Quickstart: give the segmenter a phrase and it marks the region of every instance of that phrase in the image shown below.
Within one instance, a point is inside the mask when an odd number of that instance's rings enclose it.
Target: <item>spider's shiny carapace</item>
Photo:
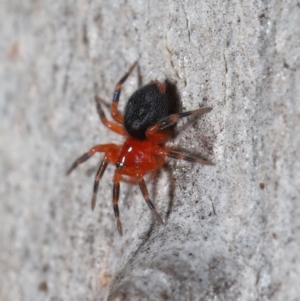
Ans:
[[[169,111],[165,84],[160,82],[154,81],[138,89],[129,99],[126,105],[124,117],[118,112],[118,104],[122,85],[136,65],[135,62],[123,77],[119,81],[116,86],[111,106],[111,116],[117,122],[112,122],[107,119],[101,107],[101,98],[95,97],[98,113],[103,124],[113,131],[125,137],[125,141],[122,145],[112,144],[102,144],[94,146],[86,153],[77,159],[67,171],[67,175],[80,164],[87,160],[97,152],[104,152],[104,157],[96,175],[94,185],[92,201],[92,208],[94,210],[99,182],[109,162],[116,166],[113,181],[113,207],[119,233],[122,235],[122,228],[119,214],[118,201],[119,197],[120,181],[122,181],[133,184],[138,184],[146,202],[159,221],[163,224],[163,220],[158,213],[150,199],[144,179],[145,174],[161,168],[165,163],[166,157],[201,163],[201,164],[212,165],[210,161],[185,155],[180,152],[169,148],[165,144],[170,138],[170,127],[176,123],[180,118],[192,115],[201,115],[210,111],[210,107],[203,107],[195,110],[169,115]]]

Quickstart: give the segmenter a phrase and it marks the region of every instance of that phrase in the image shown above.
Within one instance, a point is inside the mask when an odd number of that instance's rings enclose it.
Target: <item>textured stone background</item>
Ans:
[[[299,300],[300,249],[300,2],[295,0],[281,1],[129,1],[79,0],[32,1],[5,0],[0,2],[0,119],[0,221],[0,300],[106,300],[110,294],[109,300]],[[111,203],[113,166],[109,167],[101,182],[95,212],[89,210],[94,176],[101,157],[97,155],[66,178],[65,172],[73,160],[95,144],[122,141],[120,137],[111,133],[99,122],[93,98],[96,93],[110,103],[115,83],[135,59],[139,60],[140,78],[136,70],[124,86],[121,107],[140,82],[145,83],[155,79],[169,79],[176,83],[184,110],[193,109],[203,105],[213,106],[213,111],[202,118],[189,123],[185,120],[179,124],[179,135],[172,144],[202,154],[217,163],[213,168],[172,161],[169,168],[148,182],[153,201],[167,223],[162,227],[153,219],[137,187],[121,186],[120,210],[125,234],[121,239],[116,229]]]

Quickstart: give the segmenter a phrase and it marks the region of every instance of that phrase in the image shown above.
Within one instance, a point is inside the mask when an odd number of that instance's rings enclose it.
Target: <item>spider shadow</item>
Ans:
[[[168,114],[174,114],[182,112],[182,103],[177,89],[176,84],[168,80],[165,81],[166,87],[166,93],[168,102],[169,110]],[[197,157],[204,159],[207,159],[213,152],[213,145],[214,137],[208,137],[200,133],[199,138],[201,145],[202,145],[201,150],[205,150],[203,155],[199,155],[199,152],[194,152],[176,145],[174,145],[174,150]],[[187,129],[191,127],[198,128],[198,125],[201,121],[198,115],[188,117],[190,118],[185,122],[181,123],[179,128],[177,123],[173,125],[170,129],[170,135],[171,139],[177,138],[183,132]],[[203,100],[203,107],[207,106],[207,101],[206,96]]]
[[[167,80],[165,81],[166,87],[166,93],[168,102],[169,110],[168,114],[176,114],[182,112],[182,105],[178,91],[176,85],[172,82]],[[168,132],[170,136],[170,140],[173,140],[179,136],[183,132],[187,129],[194,126],[196,128],[198,128],[198,124],[200,121],[199,115],[190,116],[185,122],[180,122],[179,127],[177,122],[172,126]],[[200,134],[200,140],[203,145],[204,143],[204,148],[206,148],[210,151],[207,153],[211,154],[212,148],[212,143],[211,139],[210,139],[205,136]],[[184,154],[190,151],[179,147],[175,146],[176,151],[182,151]],[[199,156],[199,153],[193,155]]]
[[[169,163],[167,161],[161,169],[155,171],[151,175],[151,177],[154,181],[152,187],[152,195],[157,197],[158,193],[158,181],[162,175],[162,170],[167,173],[167,177],[169,181],[168,200],[168,204],[167,209],[165,213],[165,220],[167,224],[167,222],[171,213],[173,209],[174,203],[174,198],[175,180],[172,169]],[[168,111],[168,115],[179,113],[182,111],[182,106],[178,90],[176,84],[167,79],[164,81],[166,88],[166,94],[168,105],[169,110]],[[169,132],[171,136],[171,139],[175,138],[178,134],[176,130],[176,124],[171,127]]]
[[[182,105],[181,103],[179,93],[176,84],[167,79],[168,80],[165,80],[166,89],[166,93],[168,104],[169,109],[168,113],[170,114],[174,114],[179,113],[182,111]]]

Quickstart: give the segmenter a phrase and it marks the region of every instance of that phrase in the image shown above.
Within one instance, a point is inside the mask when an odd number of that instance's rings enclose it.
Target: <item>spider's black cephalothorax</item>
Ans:
[[[166,95],[159,87],[158,83],[151,83],[144,86],[137,90],[129,99],[125,109],[124,118],[124,126],[128,134],[135,139],[142,140],[146,139],[146,132],[148,128],[154,125],[162,119],[168,116],[168,103]]]

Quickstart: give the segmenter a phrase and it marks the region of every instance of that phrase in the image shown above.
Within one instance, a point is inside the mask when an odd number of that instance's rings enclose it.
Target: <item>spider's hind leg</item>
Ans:
[[[169,157],[174,159],[187,161],[193,163],[199,163],[205,165],[214,165],[214,163],[208,160],[206,160],[202,158],[194,156],[189,156],[178,151],[169,149],[170,148],[164,147],[166,148],[161,149],[158,154],[161,155]]]
[[[123,116],[119,113],[118,109],[118,105],[121,91],[122,87],[122,85],[126,80],[133,70],[137,64],[137,62],[134,62],[126,73],[119,81],[116,85],[115,89],[111,106],[111,115],[114,120],[118,122],[123,124]]]
[[[199,109],[191,111],[181,112],[183,113],[174,114],[167,116],[157,123],[149,128],[146,133],[146,136],[151,140],[156,140],[157,134],[166,129],[170,127],[179,121],[179,119],[185,117],[193,115],[202,115],[206,113],[211,111],[213,109],[210,107],[204,107]]]
[[[101,99],[97,96],[95,96],[96,105],[98,114],[102,123],[108,128],[113,131],[117,133],[122,135],[126,135],[126,131],[124,130],[123,126],[112,122],[107,119],[103,110],[102,111],[101,103]]]

